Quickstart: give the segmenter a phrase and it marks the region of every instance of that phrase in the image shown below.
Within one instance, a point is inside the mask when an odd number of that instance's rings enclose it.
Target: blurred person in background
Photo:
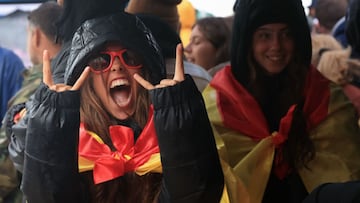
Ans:
[[[359,25],[360,20],[359,16],[360,12],[360,4],[359,0],[352,0],[349,4],[350,6],[346,16],[345,27],[345,32],[347,40],[349,45],[347,49],[337,50],[330,49],[324,52],[321,57],[317,67],[320,72],[327,78],[333,82],[341,86],[346,94],[358,110],[359,117],[360,113],[360,67],[360,36],[359,38],[360,23]]]
[[[212,76],[220,69],[229,63],[230,57],[230,50],[231,32],[227,24],[225,23],[224,18],[218,17],[206,17],[198,20],[194,25],[191,32],[189,44],[184,49],[185,56],[188,61],[200,66],[209,72]]]
[[[317,0],[315,8],[315,13],[317,21],[317,24],[314,25],[315,31],[316,33],[329,34],[335,37],[342,45],[345,49],[347,47],[347,43],[345,35],[345,26],[344,22],[345,20],[345,16],[348,6],[348,0]]]
[[[316,6],[317,0],[312,0],[310,5],[308,7],[308,13],[307,18],[308,22],[311,32],[314,32],[314,24],[318,23],[317,22],[316,16],[316,12],[315,8]]]
[[[360,0],[350,0],[346,17],[345,30],[346,35],[350,48],[342,51],[333,51],[325,52],[320,60],[324,62],[324,68],[332,69],[336,67],[338,71],[342,71],[337,74],[342,75],[343,86],[343,90],[358,109],[358,117],[360,112],[360,45],[360,37],[359,33],[360,27]],[[303,202],[304,203],[356,203],[360,202],[360,180],[359,179],[352,181],[346,181],[339,183],[329,181],[315,188]],[[340,82],[335,80],[335,84]],[[349,147],[347,145],[343,148]]]
[[[151,31],[155,39],[159,45],[166,64],[167,78],[173,78],[175,72],[174,67],[176,55],[175,51],[177,44],[182,43],[179,32],[182,24],[180,20],[182,16],[179,16],[179,5],[183,2],[179,0],[130,0],[126,8],[127,12],[137,15]],[[210,74],[201,67],[191,62],[184,60],[184,70],[186,74],[190,74],[193,78],[197,86],[199,91],[202,91],[208,84],[212,78]]]
[[[42,4],[28,14],[27,43],[27,50],[33,66],[24,71],[24,80],[22,86],[13,97],[9,100],[9,107],[19,109],[24,107],[24,103],[26,102],[39,86],[42,79],[42,66],[43,50],[49,50],[50,58],[52,58],[57,54],[61,47],[61,44],[55,42],[56,36],[56,30],[55,23],[62,11],[62,7],[55,2],[48,1]],[[0,193],[5,195],[2,198],[9,202],[13,203],[22,201],[22,193],[19,187],[20,187],[21,173],[17,174],[13,164],[8,156],[8,145],[10,138],[6,137],[6,126],[10,125],[6,123],[0,130],[0,154],[2,158],[0,161],[0,171],[3,171],[3,175],[8,178],[7,184],[12,186],[13,190],[9,187],[10,193]],[[11,151],[14,148],[10,148]],[[10,160],[11,164],[8,163]],[[6,116],[11,116],[7,114]],[[16,146],[21,147],[25,146]],[[16,107],[12,106],[16,105]]]
[[[2,120],[5,114],[8,109],[8,102],[12,96],[16,94],[17,91],[21,88],[23,80],[23,72],[25,69],[24,65],[21,59],[14,52],[9,49],[0,46],[0,120]],[[0,128],[2,125],[0,123]]]
[[[61,48],[61,42],[56,40],[56,27],[55,23],[61,15],[62,11],[62,7],[55,2],[50,1],[42,4],[36,9],[29,13],[28,17],[27,38],[27,50],[31,61],[33,66],[29,68],[25,71],[25,78],[21,89],[17,93],[9,102],[10,106],[26,102],[39,85],[42,79],[42,65],[43,51],[48,49],[49,55],[51,60],[57,55]]]
[[[341,44],[332,36],[327,34],[313,34],[311,35],[312,49],[312,58],[311,62],[316,68],[318,64],[321,56],[323,52],[331,50],[342,50],[343,48]]]

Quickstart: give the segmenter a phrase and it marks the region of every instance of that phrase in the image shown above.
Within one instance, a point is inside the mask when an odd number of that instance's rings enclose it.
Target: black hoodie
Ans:
[[[141,55],[144,61],[144,66],[150,74],[150,79],[153,84],[158,84],[160,80],[166,77],[166,71],[162,55],[159,47],[149,29],[145,26],[141,20],[133,15],[123,12],[119,12],[118,14],[103,17],[86,21],[76,32],[73,37],[67,68],[65,72],[65,83],[72,85],[76,81],[86,66],[86,63],[91,55],[102,49],[106,42],[120,42],[124,47],[132,50]],[[108,24],[114,25],[109,28]]]
[[[223,177],[213,134],[207,115],[202,97],[191,77],[186,76],[185,80],[174,86],[153,89],[148,92],[154,108],[154,123],[159,146],[163,172],[160,193],[157,202],[176,202],[183,203],[200,202],[215,203],[219,202],[223,189]],[[35,93],[34,100],[27,110],[29,120],[26,133],[24,167],[22,181],[22,190],[28,203],[76,202],[89,202],[93,193],[87,189],[88,184],[81,181],[78,166],[78,150],[80,118],[80,91],[74,91],[54,92],[42,83]],[[144,61],[144,69],[150,73],[150,79],[152,83],[158,83],[160,79],[165,78],[165,67],[157,45],[149,31],[137,17],[126,13],[119,13],[86,21],[77,31],[72,41],[68,64],[65,74],[65,78],[68,84],[73,84],[86,66],[86,61],[91,54],[101,50],[105,42],[119,42],[124,46],[142,54]],[[20,131],[16,136],[24,137],[25,131]],[[141,200],[142,195],[131,194]]]
[[[299,51],[301,56],[301,61],[305,67],[309,67],[310,65],[312,49],[310,33],[303,6],[301,0],[237,0],[234,7],[235,13],[233,28],[233,33],[231,52],[231,61],[232,71],[235,77],[240,83],[246,87],[249,80],[249,71],[247,55],[250,50],[252,35],[256,29],[262,25],[269,23],[287,23],[294,35],[295,43],[295,49]]]
[[[292,74],[289,68],[293,68],[293,66],[287,66],[281,73],[271,76],[260,71],[257,72],[255,84],[251,83],[253,81],[251,77],[249,55],[251,51],[252,39],[255,30],[262,25],[274,23],[284,23],[288,25],[293,37],[295,46],[293,62],[301,68],[309,69],[311,60],[312,47],[309,27],[301,0],[238,0],[234,6],[235,14],[233,28],[231,54],[231,70],[237,81],[243,86],[252,94],[259,104],[264,115],[268,123],[270,132],[278,131],[279,124],[280,120],[288,110],[289,106],[293,104],[301,101],[302,97],[300,88],[305,79],[305,74],[296,76],[296,80],[291,80]],[[307,194],[306,190],[302,182],[297,173],[291,173],[285,179],[280,179],[271,172],[262,202],[295,203],[299,203]],[[297,118],[300,116],[293,116]]]

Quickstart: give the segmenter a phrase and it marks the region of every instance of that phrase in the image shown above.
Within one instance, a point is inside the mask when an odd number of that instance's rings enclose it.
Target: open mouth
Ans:
[[[129,103],[130,99],[131,92],[131,88],[127,79],[117,79],[113,81],[112,81],[110,89],[110,94],[112,98],[116,104],[122,107],[127,105]]]
[[[187,61],[191,63],[195,63],[195,60],[192,58],[188,58]]]

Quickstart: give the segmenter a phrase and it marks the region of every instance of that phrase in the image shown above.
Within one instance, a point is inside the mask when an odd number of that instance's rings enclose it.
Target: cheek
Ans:
[[[284,46],[285,51],[288,55],[288,60],[291,60],[294,54],[295,46],[295,44],[291,41],[292,42],[285,43]]]
[[[210,44],[209,43],[205,43],[201,45],[200,45],[197,50],[196,53],[198,60],[204,61],[205,62],[211,60],[213,60],[216,56],[216,51],[214,47]]]
[[[30,52],[30,38],[28,33],[26,41],[26,47],[28,52]]]
[[[258,62],[260,58],[261,60],[262,55],[265,53],[267,48],[266,47],[266,46],[255,43],[253,45],[253,50],[252,50],[254,58],[255,58]]]
[[[289,54],[293,54],[294,50],[295,50],[295,46],[293,42],[290,42],[285,45],[286,49]]]
[[[32,46],[33,48],[32,42],[33,44],[33,40],[31,38],[31,34],[28,34],[27,37],[27,43],[26,41],[27,50],[30,56],[31,55],[33,54],[33,50]]]
[[[104,97],[105,96],[107,91],[104,80],[101,76],[101,75],[94,74],[92,77],[92,81],[93,85],[92,83],[95,93],[101,98],[102,102]]]
[[[205,50],[207,54],[207,56],[211,56],[209,57],[213,56],[214,59],[216,56],[216,48],[212,45],[208,45],[206,49]]]

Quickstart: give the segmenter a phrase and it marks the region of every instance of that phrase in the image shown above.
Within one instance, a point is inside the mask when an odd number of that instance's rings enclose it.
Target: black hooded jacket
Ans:
[[[310,67],[312,49],[310,33],[307,21],[305,15],[301,0],[237,0],[234,7],[235,14],[233,26],[233,30],[231,52],[231,63],[232,71],[235,77],[240,83],[246,87],[249,81],[250,68],[248,65],[248,54],[251,47],[252,35],[257,27],[268,23],[276,23],[278,22],[287,23],[293,33],[295,42],[295,49],[300,52],[301,57],[300,62],[306,67]]]
[[[132,17],[132,15],[123,12],[116,15],[107,16],[86,21],[77,31],[74,35],[72,42],[71,49],[65,74],[65,82],[70,85],[74,84],[75,80],[79,77],[81,73],[86,66],[86,63],[91,54],[100,50],[106,42],[119,41],[124,47],[132,50],[139,54],[144,60],[144,65],[150,73],[151,82],[154,84],[158,84],[160,80],[166,77],[166,71],[160,49],[149,29],[147,28],[139,18]]]
[[[312,50],[310,32],[307,20],[301,0],[237,0],[234,7],[235,14],[233,28],[231,54],[231,71],[237,81],[253,95],[260,107],[263,113],[268,125],[270,133],[279,130],[280,121],[291,105],[296,103],[300,103],[302,90],[296,89],[294,87],[300,87],[306,76],[305,72],[310,69],[311,56]],[[252,51],[253,35],[257,28],[266,24],[271,24],[273,23],[283,23],[287,24],[294,40],[294,57],[289,65],[283,69],[280,73],[273,75],[266,74],[262,69],[261,65],[249,60],[253,60],[251,55]],[[298,174],[295,172],[282,179],[278,179],[272,172],[269,178],[262,201],[265,203],[269,202],[290,203],[300,202],[308,194]],[[293,69],[292,63],[301,68],[302,75],[298,74],[296,80],[290,79]],[[253,65],[257,67],[251,67]],[[290,94],[296,94],[295,96]]]
[[[219,202],[223,189],[223,176],[212,132],[202,98],[191,77],[186,76],[186,80],[174,86],[151,90],[150,94],[154,108],[154,121],[160,149],[163,172],[163,178],[159,202]],[[35,94],[33,103],[27,110],[29,117],[26,135],[25,156],[22,185],[22,189],[28,203],[75,202],[84,202],[90,195],[81,189],[78,168],[78,139],[80,119],[80,91],[68,91],[58,93],[50,90],[42,83]],[[120,13],[109,16],[90,20],[84,23],[77,31],[73,39],[67,68],[65,74],[65,81],[69,84],[73,84],[85,67],[87,58],[94,52],[99,51],[107,41],[117,41],[143,55],[144,61],[144,67],[149,69],[152,83],[158,83],[165,75],[165,68],[158,47],[151,34],[137,17],[125,13]]]

